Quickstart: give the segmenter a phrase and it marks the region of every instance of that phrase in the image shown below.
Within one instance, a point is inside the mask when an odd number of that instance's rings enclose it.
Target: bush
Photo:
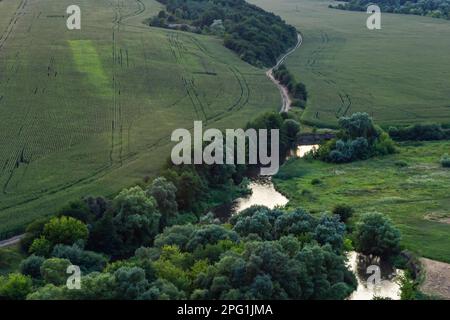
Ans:
[[[86,251],[76,245],[71,246],[61,245],[61,244],[54,247],[52,254],[53,257],[62,258],[70,260],[72,264],[74,264],[80,267],[83,273],[89,273],[95,271],[102,271],[105,267],[107,263],[108,259],[102,255],[98,253],[91,251]]]
[[[64,244],[71,245],[77,241],[82,240],[86,241],[88,237],[88,229],[86,225],[82,222],[71,217],[61,216],[63,217],[56,217],[51,219],[44,227],[43,235],[52,245],[59,244]]]
[[[0,277],[0,299],[15,300],[24,300],[29,293],[31,292],[32,288],[32,281],[30,277],[20,274],[16,273],[12,273],[5,277]]]
[[[394,162],[395,166],[396,166],[401,168],[409,166],[407,165],[409,164],[405,161],[403,160],[397,160],[396,162],[395,160],[395,164]]]
[[[349,117],[343,117],[339,119],[340,132],[338,134],[339,139],[334,139],[327,142],[320,146],[317,152],[315,152],[314,157],[321,160],[334,163],[346,163],[354,161],[363,160],[367,159],[371,157],[392,154],[396,152],[396,148],[394,143],[387,133],[386,133],[379,127],[374,124],[372,118],[366,113],[356,113]]]
[[[409,140],[418,141],[424,141],[441,140],[446,138],[446,133],[439,124],[416,124],[407,127],[401,128],[393,127],[389,128],[388,132],[391,138],[398,141],[405,141]]]
[[[333,209],[332,213],[339,216],[341,221],[345,223],[346,222],[352,217],[354,213],[354,209],[351,206],[343,204],[337,204]]]
[[[394,227],[391,220],[380,213],[374,212],[372,213],[367,213],[362,216],[360,222],[356,225],[355,235],[356,247],[357,251],[366,255],[373,255],[381,257],[390,257],[400,253],[400,241],[401,237],[398,229]]]
[[[41,237],[34,239],[34,240],[29,248],[29,252],[30,254],[34,254],[40,256],[47,257],[50,253],[52,245],[51,245],[50,241],[45,238],[41,236]]]
[[[67,268],[72,264],[69,260],[65,259],[55,258],[51,258],[44,261],[41,266],[40,270],[42,278],[44,279],[46,283],[50,283],[56,285],[60,285],[65,284],[68,277],[67,273]]]
[[[20,266],[20,270],[22,274],[29,276],[33,278],[40,278],[41,276],[40,269],[42,265],[45,260],[45,258],[39,256],[33,255],[32,255],[27,258],[21,262]]]
[[[450,156],[448,154],[444,154],[442,157],[440,162],[441,162],[442,167],[446,168],[450,168]]]

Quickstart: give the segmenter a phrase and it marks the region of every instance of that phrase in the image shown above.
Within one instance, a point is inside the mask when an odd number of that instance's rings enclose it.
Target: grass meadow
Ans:
[[[450,243],[448,239],[450,232],[450,169],[441,167],[440,158],[450,150],[450,141],[440,142],[414,143],[400,145],[398,154],[348,164],[336,165],[314,160],[298,159],[291,159],[282,168],[274,180],[277,189],[290,199],[289,207],[299,206],[315,212],[331,211],[336,204],[348,204],[355,208],[357,214],[375,211],[388,215],[401,231],[404,246],[424,257],[450,263]]]
[[[309,93],[309,97],[306,109],[302,116],[304,122],[318,126],[329,127],[335,125],[338,117],[351,114],[358,111],[365,111],[372,115],[377,122],[385,126],[427,122],[450,123],[450,21],[417,16],[382,13],[381,22],[382,30],[367,30],[366,21],[369,15],[364,12],[354,12],[331,9],[327,5],[337,2],[325,0],[250,0],[250,2],[279,15],[289,23],[295,26],[303,35],[304,40],[301,48],[288,58],[286,64],[299,80],[305,83]]]
[[[175,128],[192,128],[194,120],[203,120],[206,127],[233,128],[242,126],[259,112],[277,110],[281,104],[278,90],[266,77],[264,72],[245,63],[221,44],[223,39],[149,27],[141,23],[161,10],[161,5],[153,0],[96,1],[88,0],[76,1],[81,9],[81,30],[66,30],[66,8],[74,2],[67,0],[1,0],[0,5],[0,173],[0,239],[21,231],[25,225],[37,217],[52,214],[69,200],[88,195],[110,195],[149,176],[155,175],[171,153],[170,134]]]

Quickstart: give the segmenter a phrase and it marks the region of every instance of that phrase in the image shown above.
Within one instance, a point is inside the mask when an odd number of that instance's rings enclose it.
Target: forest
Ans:
[[[403,0],[352,0],[343,4],[339,4],[331,7],[339,9],[355,11],[366,11],[368,6],[372,4],[375,4],[379,6],[382,12],[405,14],[410,14],[423,16],[427,16],[435,18],[450,19],[450,0],[413,0],[409,1]]]
[[[238,54],[246,62],[259,67],[266,67],[274,65],[278,57],[296,44],[297,38],[297,33],[295,28],[285,23],[280,17],[248,3],[242,0],[157,0],[166,6],[166,11],[162,11],[156,16],[149,20],[149,24],[153,26],[170,28],[209,34],[213,33],[223,37],[225,46]]]
[[[367,254],[374,254],[395,262],[400,252],[401,235],[388,218],[378,213],[362,214],[358,222],[350,227],[348,223],[354,214],[351,207],[336,203],[331,213],[325,212],[312,214],[299,207],[287,210],[254,206],[223,222],[209,212],[215,198],[245,192],[247,168],[231,165],[195,166],[173,166],[169,163],[159,177],[125,189],[112,198],[88,196],[68,204],[54,216],[39,219],[29,225],[21,242],[21,250],[27,254],[20,263],[19,271],[0,277],[0,299],[135,299],[144,300],[169,299],[346,299],[357,286],[355,275],[346,266],[346,252],[356,249]],[[282,133],[282,150],[288,150],[290,142],[298,133],[298,123],[277,113],[267,113],[250,122],[246,127],[261,128],[278,128]],[[66,286],[67,276],[66,270],[71,265],[78,266],[82,274],[82,287],[78,290],[71,290]]]

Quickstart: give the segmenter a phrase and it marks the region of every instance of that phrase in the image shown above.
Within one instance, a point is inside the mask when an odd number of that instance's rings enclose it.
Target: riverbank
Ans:
[[[303,207],[312,212],[330,211],[336,204],[344,203],[349,204],[356,210],[355,222],[360,213],[376,211],[386,214],[391,218],[402,233],[402,244],[409,250],[420,256],[443,262],[450,263],[450,243],[448,239],[450,232],[450,225],[439,220],[430,220],[430,214],[449,215],[450,199],[448,192],[450,188],[450,171],[440,165],[440,157],[450,149],[450,141],[440,141],[409,144],[400,144],[399,153],[384,157],[374,158],[369,160],[339,165],[304,159],[292,159],[282,166],[279,173],[273,179],[276,189],[288,198],[290,207]]]

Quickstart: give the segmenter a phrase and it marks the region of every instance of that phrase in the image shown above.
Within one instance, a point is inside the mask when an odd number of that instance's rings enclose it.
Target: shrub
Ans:
[[[29,254],[34,254],[40,256],[47,257],[50,253],[52,246],[49,240],[41,236],[41,237],[34,239],[29,249]]]
[[[446,138],[446,133],[439,124],[416,124],[404,128],[390,127],[388,131],[389,135],[395,140],[400,141],[413,140],[418,141],[423,140],[421,141],[441,140]]]
[[[408,163],[406,161],[402,160],[396,160],[394,164],[398,167],[402,168],[403,167],[407,167],[408,165]]]
[[[70,260],[65,259],[55,258],[51,258],[44,261],[41,266],[40,271],[42,276],[46,283],[50,283],[56,285],[61,285],[65,283],[68,277],[67,273],[67,269],[71,264]]]
[[[32,288],[32,281],[30,277],[20,274],[16,273],[12,273],[5,277],[0,277],[0,299],[15,300],[24,300],[29,293],[31,292]]]
[[[43,263],[46,259],[40,256],[32,255],[27,258],[21,262],[20,266],[20,270],[22,274],[29,276],[33,278],[39,278],[41,277],[40,268]]]
[[[448,154],[444,154],[442,157],[440,162],[441,162],[442,167],[447,168],[449,168],[450,166],[450,156]]]
[[[64,244],[71,245],[78,240],[87,240],[88,236],[88,229],[86,225],[82,222],[71,217],[62,216],[53,218],[45,225],[43,233],[44,237],[52,243],[52,245],[59,244]]]
[[[354,214],[354,210],[351,206],[343,204],[337,204],[333,209],[332,213],[339,216],[341,221],[343,222],[347,222],[353,215]]]
[[[381,257],[388,257],[396,255],[400,252],[400,241],[401,237],[398,229],[394,227],[391,220],[380,213],[375,212],[371,213],[367,213],[362,216],[360,222],[357,224],[355,234],[356,247],[357,251],[369,256],[370,254]]]

